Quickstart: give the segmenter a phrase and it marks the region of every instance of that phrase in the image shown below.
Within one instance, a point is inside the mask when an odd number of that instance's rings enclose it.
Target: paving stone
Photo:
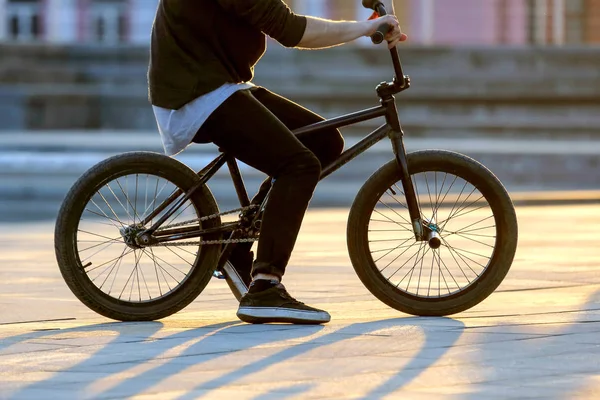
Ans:
[[[446,318],[423,318],[405,315],[382,304],[363,287],[350,265],[345,244],[346,209],[309,211],[285,281],[291,293],[299,299],[328,309],[334,318],[326,326],[248,325],[235,319],[236,303],[225,282],[214,280],[194,302],[181,312],[157,322],[119,323],[100,317],[78,302],[64,284],[53,259],[52,223],[43,222],[12,226],[0,225],[0,353],[0,398],[120,399],[125,398],[191,399],[196,398],[219,399],[342,399],[365,398],[458,399],[597,398],[600,394],[600,277],[596,271],[600,256],[596,249],[581,244],[588,236],[579,227],[600,221],[600,206],[518,208],[521,230],[518,258],[499,290],[473,309]]]

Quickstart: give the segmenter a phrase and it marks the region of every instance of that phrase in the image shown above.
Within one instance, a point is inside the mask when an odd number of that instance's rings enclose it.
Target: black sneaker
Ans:
[[[257,324],[260,323],[282,323],[305,324],[319,324],[329,322],[331,318],[329,314],[325,311],[308,306],[303,303],[296,300],[288,293],[283,285],[279,283],[259,292],[250,291],[242,297],[237,315],[244,322]]]

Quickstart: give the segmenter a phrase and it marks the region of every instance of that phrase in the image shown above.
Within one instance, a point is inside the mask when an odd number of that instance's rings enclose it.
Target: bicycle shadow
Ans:
[[[494,333],[519,333],[540,335],[523,339],[515,339],[505,346],[495,347],[482,344],[475,349],[479,364],[486,372],[478,382],[470,382],[470,392],[463,395],[467,399],[478,399],[495,396],[520,398],[550,396],[554,398],[575,398],[581,394],[576,392],[585,386],[586,382],[596,379],[595,389],[598,389],[597,380],[600,375],[600,362],[598,361],[597,336],[600,332],[600,289],[589,296],[586,303],[577,310],[567,311],[555,311],[529,314],[533,316],[578,314],[576,318],[564,327],[552,330],[552,325],[563,324],[560,317],[550,321],[530,321],[486,328]],[[546,326],[551,328],[539,334],[539,326]],[[510,360],[517,353],[518,360]]]
[[[24,386],[10,395],[14,398],[29,398],[39,396],[51,387],[57,389],[59,385],[68,384],[68,396],[74,398],[89,397],[91,386],[110,378],[119,378],[118,382],[107,389],[93,390],[93,396],[123,398],[138,395],[183,371],[193,365],[199,365],[233,353],[285,341],[296,340],[309,336],[316,336],[292,345],[265,358],[251,362],[196,386],[178,398],[183,399],[195,398],[227,386],[241,379],[314,350],[387,329],[408,325],[419,325],[419,321],[431,320],[409,317],[359,323],[349,325],[323,335],[316,335],[324,326],[262,325],[247,325],[234,321],[198,327],[155,339],[154,335],[164,327],[164,323],[111,323],[65,329],[60,331],[48,331],[29,333],[0,340],[0,350],[16,343],[45,339],[77,333],[95,333],[109,331],[116,333],[115,337],[84,360],[56,373],[49,378]],[[442,357],[461,335],[464,324],[455,320],[443,318],[445,324],[451,323],[453,329],[440,340],[425,333],[421,348],[414,357],[395,374],[369,394],[369,398],[382,397],[395,391],[408,383]],[[272,398],[278,399],[307,392],[316,384],[310,382],[272,390],[257,397],[261,399]],[[186,347],[176,354],[167,354],[180,346]],[[425,365],[419,356],[427,352]],[[122,381],[122,376],[128,373],[133,376]],[[69,379],[75,373],[78,380]],[[124,350],[120,356],[119,350],[122,345]],[[136,373],[141,366],[144,371]],[[131,354],[137,355],[133,360]]]
[[[246,330],[256,329],[249,325],[242,324],[238,321],[231,321],[185,330],[171,335],[163,336],[157,339],[153,336],[166,325],[160,322],[136,323],[110,323],[48,331],[30,332],[0,340],[0,351],[7,347],[26,342],[45,341],[80,333],[90,333],[95,334],[108,331],[116,333],[115,337],[86,359],[56,373],[50,378],[33,383],[17,390],[10,394],[10,398],[35,398],[40,396],[51,387],[55,389],[60,385],[68,384],[68,396],[72,398],[90,397],[86,390],[96,382],[136,369],[142,365],[160,361],[168,361],[148,370],[158,374],[157,378],[153,378],[146,381],[147,373],[140,374],[117,384],[101,394],[118,392],[117,398],[121,397],[124,391],[132,394],[139,393],[161,381],[185,369],[186,365],[173,363],[180,357],[193,355],[189,348],[198,349],[196,356],[206,356],[203,361],[245,349],[282,340],[297,338],[314,333],[322,328],[321,326],[303,327],[294,327],[290,325],[266,326],[271,335],[256,335],[249,341],[232,340],[224,345],[222,337],[218,340],[214,339],[215,335],[224,331],[227,327],[247,327]],[[176,347],[190,345],[185,354],[170,355],[166,354]],[[75,373],[80,380],[74,381],[68,377]],[[127,334],[127,330],[134,330],[135,335]],[[135,354],[135,359],[131,359],[131,354]],[[118,352],[121,346],[124,352]]]
[[[360,336],[372,334],[385,329],[406,325],[408,321],[430,320],[408,317],[353,324],[332,332],[286,348],[263,359],[253,362],[219,377],[203,383],[190,390],[177,399],[192,399],[231,384],[257,372],[284,362],[322,347],[327,346]],[[464,326],[460,321],[447,318],[440,318],[436,320],[450,321],[454,326],[450,334],[440,343],[439,338],[433,340],[430,335],[425,334],[425,340],[419,352],[412,357],[411,361],[402,368],[379,387],[374,389],[368,398],[375,398],[389,394],[411,381],[425,369],[439,360],[458,339]],[[285,395],[294,395],[299,394],[300,388],[307,392],[313,385],[296,385],[289,388],[285,388],[283,394],[280,389],[265,395],[260,395],[255,398],[281,398]],[[426,365],[422,364],[420,357],[425,351],[428,355]]]
[[[139,353],[138,364],[150,360],[160,355],[166,348],[154,345],[153,336],[165,326],[162,322],[155,322],[132,323],[127,322],[110,322],[87,326],[30,332],[0,340],[0,351],[15,345],[29,343],[50,345],[51,341],[58,341],[62,339],[69,339],[69,336],[77,336],[89,334],[96,337],[98,333],[114,332],[114,337],[97,351],[82,361],[66,369],[58,371],[51,378],[32,383],[11,393],[10,398],[34,398],[47,389],[48,385],[63,384],[63,379],[71,373],[93,369],[101,365],[110,365],[110,374],[117,374],[131,368],[131,363],[122,362],[115,351],[115,347],[122,346],[133,346]],[[78,382],[68,381],[70,394],[74,398],[80,398],[84,396],[84,391],[93,381],[84,379]],[[222,323],[199,328],[204,332],[211,332],[233,323]],[[172,342],[172,346],[179,344],[185,339],[181,337],[181,340]],[[80,345],[83,347],[94,344],[90,343]],[[80,346],[68,346],[72,349]],[[31,354],[36,354],[35,349]]]

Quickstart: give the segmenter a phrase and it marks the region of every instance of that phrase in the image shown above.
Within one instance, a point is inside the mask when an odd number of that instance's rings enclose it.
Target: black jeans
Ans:
[[[273,274],[281,278],[284,273],[296,241],[304,215],[320,176],[322,166],[328,165],[343,152],[344,142],[339,130],[333,129],[317,133],[296,135],[292,134],[292,130],[323,120],[323,118],[291,101],[260,87],[248,90],[235,93],[212,114],[195,136],[194,142],[201,143],[212,142],[246,164],[263,172],[270,177],[261,187],[261,191],[269,188],[273,177],[274,181],[263,216],[256,258],[252,271],[252,276],[261,273]],[[237,251],[249,251],[250,246],[238,245]]]

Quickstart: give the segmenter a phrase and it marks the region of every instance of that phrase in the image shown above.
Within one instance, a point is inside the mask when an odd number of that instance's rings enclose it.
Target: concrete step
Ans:
[[[65,195],[76,179],[97,162],[113,155],[127,151],[162,151],[158,134],[151,132],[92,132],[81,131],[56,134],[49,132],[0,134],[0,201],[7,210],[13,207],[21,209],[29,204],[43,203],[43,209],[56,211]],[[406,137],[405,142],[408,151],[432,148],[457,151],[479,160],[497,175],[511,193],[561,191],[591,191],[600,189],[600,176],[597,172],[600,162],[600,141],[582,140],[522,140],[425,138]],[[393,157],[389,142],[384,140],[348,164],[321,183],[315,194],[313,202],[314,206],[350,206],[357,192],[370,175]],[[214,145],[193,145],[176,157],[194,170],[199,170],[218,154]],[[208,183],[222,207],[233,207],[236,197],[227,170],[222,170]],[[241,169],[251,195],[266,176],[242,164]],[[351,136],[347,141],[347,147],[356,143],[357,139]]]

